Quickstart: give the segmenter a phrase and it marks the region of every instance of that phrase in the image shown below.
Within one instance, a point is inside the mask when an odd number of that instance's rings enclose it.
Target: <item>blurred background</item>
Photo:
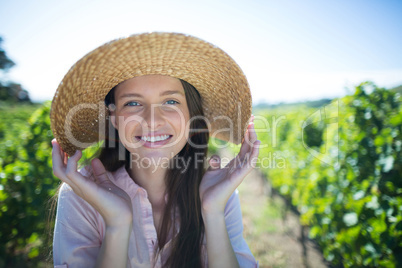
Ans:
[[[402,267],[402,174],[401,139],[402,111],[401,99],[402,89],[402,1],[383,1],[252,1],[96,1],[92,0],[48,1],[0,0],[0,253],[0,267],[44,267],[50,252],[49,227],[54,223],[46,218],[59,182],[52,174],[50,142],[52,138],[49,116],[50,102],[58,85],[67,71],[78,59],[105,42],[137,33],[159,31],[174,31],[196,36],[220,47],[238,63],[248,78],[251,88],[258,135],[265,147],[261,149],[258,176],[267,183],[286,205],[281,205],[269,199],[266,205],[270,212],[258,216],[249,211],[243,212],[249,219],[247,240],[261,267],[289,267],[288,256],[282,252],[279,257],[268,256],[274,245],[262,245],[256,241],[264,235],[287,232],[269,226],[286,210],[294,211],[301,227],[306,228],[306,236],[316,244],[325,265],[336,267]],[[309,267],[308,262],[302,262],[299,267]],[[233,153],[239,148],[231,147]]]

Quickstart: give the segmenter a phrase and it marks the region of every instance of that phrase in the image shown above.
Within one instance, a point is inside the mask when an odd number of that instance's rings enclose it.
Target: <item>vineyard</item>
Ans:
[[[301,215],[301,223],[310,227],[310,237],[315,239],[321,247],[325,258],[335,266],[354,267],[402,267],[402,157],[401,153],[402,139],[402,104],[399,94],[377,87],[371,83],[364,83],[357,87],[354,95],[339,99],[319,109],[301,108],[292,111],[272,110],[259,113],[260,120],[256,121],[256,128],[261,130],[258,136],[267,147],[261,150],[260,159],[271,159],[276,156],[269,166],[261,160],[260,167],[273,185],[284,197],[288,199]]]
[[[0,114],[0,215],[0,267],[36,267],[43,257],[51,242],[47,241],[46,226],[46,211],[50,197],[54,195],[59,182],[53,177],[51,166],[51,146],[50,142],[52,138],[49,115],[50,104],[46,103],[39,108],[31,105],[17,106],[2,106]]]
[[[301,223],[310,228],[310,237],[319,244],[325,258],[335,267],[402,267],[402,107],[401,96],[395,92],[379,88],[371,83],[364,83],[355,88],[355,94],[335,100],[319,108],[303,107],[291,107],[260,110],[254,111],[256,131],[262,143],[258,165],[274,188],[291,203],[300,214]],[[51,243],[48,226],[53,226],[53,221],[47,219],[47,213],[51,207],[51,200],[60,182],[53,176],[51,166],[51,134],[49,116],[50,102],[39,106],[31,105],[18,106],[0,105],[0,267],[43,267],[51,251]]]

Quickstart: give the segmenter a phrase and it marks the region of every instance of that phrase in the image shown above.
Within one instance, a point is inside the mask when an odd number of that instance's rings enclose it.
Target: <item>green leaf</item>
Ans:
[[[351,213],[346,213],[343,217],[343,221],[348,227],[349,225],[349,227],[354,225],[357,224],[358,220],[358,216],[357,215],[355,212],[349,212]]]

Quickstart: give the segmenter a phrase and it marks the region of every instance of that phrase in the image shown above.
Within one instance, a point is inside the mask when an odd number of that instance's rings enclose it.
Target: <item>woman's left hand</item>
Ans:
[[[216,214],[223,213],[227,202],[229,198],[234,191],[241,183],[249,172],[255,167],[259,152],[259,146],[261,142],[257,139],[252,116],[249,124],[238,155],[228,163],[225,167],[221,168],[220,157],[216,155],[212,156],[209,161],[210,166],[203,177],[199,188],[203,214]]]

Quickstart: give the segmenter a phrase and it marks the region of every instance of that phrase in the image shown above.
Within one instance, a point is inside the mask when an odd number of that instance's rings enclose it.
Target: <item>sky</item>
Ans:
[[[138,1],[52,0],[0,0],[0,35],[3,39],[2,48],[17,65],[0,77],[21,84],[29,93],[32,100],[37,101],[51,100],[60,82],[71,66],[84,55],[106,42],[133,34],[156,31],[179,32],[199,37],[221,48],[236,61],[247,76],[252,92],[253,104],[301,101],[340,97],[353,91],[353,87],[366,80],[374,81],[380,87],[391,88],[402,84],[402,1],[379,0],[301,1],[274,1],[270,0],[220,1],[216,0],[192,1]]]

